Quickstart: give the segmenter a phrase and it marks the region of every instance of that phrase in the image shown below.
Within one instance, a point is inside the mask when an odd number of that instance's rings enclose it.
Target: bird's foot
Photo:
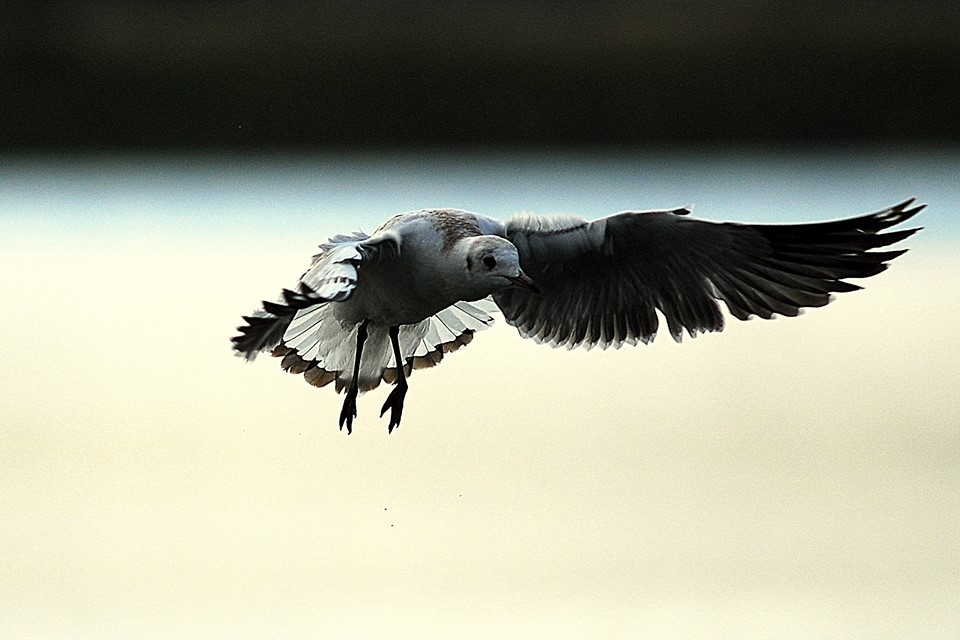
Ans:
[[[392,433],[392,430],[398,427],[401,419],[405,395],[408,387],[405,383],[396,385],[389,395],[382,408],[380,415],[382,417],[389,407],[391,413],[388,428],[388,433]]]
[[[357,388],[351,387],[348,391],[345,398],[340,415],[339,422],[341,432],[346,423],[348,435],[352,433],[352,424],[353,420],[357,415],[356,401],[358,393]]]

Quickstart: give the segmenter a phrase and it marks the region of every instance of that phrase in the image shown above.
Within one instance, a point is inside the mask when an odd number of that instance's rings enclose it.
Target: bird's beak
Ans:
[[[534,293],[540,293],[540,290],[536,283],[523,272],[519,271],[517,276],[505,276],[513,285],[530,291]]]

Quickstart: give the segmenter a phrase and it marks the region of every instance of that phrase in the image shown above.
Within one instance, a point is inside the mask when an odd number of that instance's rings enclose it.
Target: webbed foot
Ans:
[[[356,401],[358,393],[357,389],[351,386],[346,395],[340,415],[339,422],[341,432],[346,423],[348,435],[352,433],[352,424],[353,420],[357,415]]]
[[[401,380],[390,393],[381,410],[381,418],[389,407],[391,412],[390,419],[388,426],[388,433],[392,433],[393,429],[398,427],[401,419],[405,395],[408,387],[404,379]]]

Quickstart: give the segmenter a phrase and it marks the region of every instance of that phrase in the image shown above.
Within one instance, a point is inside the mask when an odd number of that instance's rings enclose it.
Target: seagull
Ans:
[[[411,371],[438,364],[444,355],[470,343],[475,332],[491,325],[496,310],[523,336],[552,346],[616,348],[650,342],[657,335],[661,313],[674,340],[724,329],[720,300],[737,320],[798,315],[804,307],[822,307],[833,299],[833,294],[862,288],[845,280],[874,276],[907,249],[876,251],[910,237],[919,227],[880,233],[913,217],[925,207],[911,200],[859,217],[807,224],[750,224],[692,219],[689,208],[620,213],[590,222],[578,217],[519,214],[504,222],[459,209],[428,209],[396,215],[369,235],[359,232],[329,238],[293,289],[283,289],[276,302],[265,301],[241,324],[232,340],[234,352],[250,361],[263,351],[281,358],[281,367],[320,388],[333,382],[337,392],[346,392],[338,423],[352,433],[358,394],[376,388],[381,381],[395,385],[381,408],[381,418],[389,408],[388,434],[399,426]]]

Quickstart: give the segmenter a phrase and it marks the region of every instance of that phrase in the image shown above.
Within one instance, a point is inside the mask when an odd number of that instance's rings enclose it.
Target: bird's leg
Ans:
[[[391,410],[390,421],[388,427],[388,433],[391,433],[393,429],[398,427],[401,419],[404,399],[408,386],[404,372],[404,368],[398,338],[399,330],[399,326],[393,326],[389,328],[389,334],[393,349],[396,364],[397,376],[397,381],[394,388],[389,395],[382,408],[381,413],[381,418],[388,408]]]
[[[353,374],[343,405],[339,420],[340,431],[346,423],[348,434],[352,434],[352,421],[357,416],[356,404],[356,400],[358,393],[358,378],[361,359],[362,349],[367,336],[367,328],[368,320],[365,319],[359,324],[357,332],[357,341]]]

